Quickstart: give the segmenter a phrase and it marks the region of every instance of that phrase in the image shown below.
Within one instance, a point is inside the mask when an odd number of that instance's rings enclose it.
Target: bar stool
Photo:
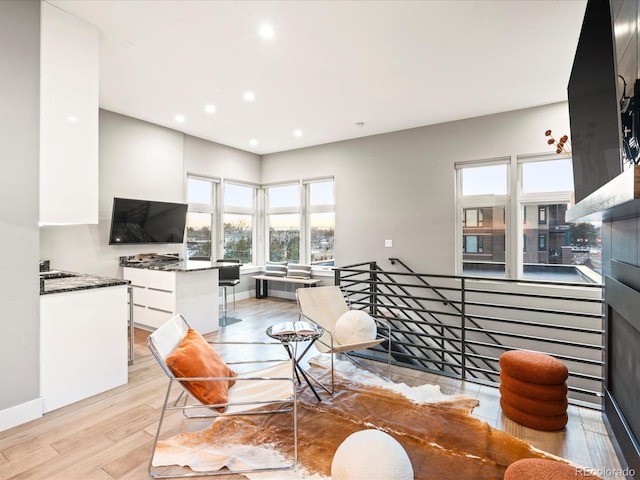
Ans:
[[[235,288],[240,282],[240,267],[241,263],[240,259],[218,259],[216,262],[221,265],[218,270],[219,274],[219,285],[222,289],[222,306],[221,311],[223,314],[219,321],[219,326],[227,326],[241,321],[242,320],[228,316],[227,287],[233,287],[234,311],[236,307]]]

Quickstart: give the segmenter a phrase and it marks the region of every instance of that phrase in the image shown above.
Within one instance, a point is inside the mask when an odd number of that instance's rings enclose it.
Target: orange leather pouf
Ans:
[[[506,373],[510,376],[528,383],[547,385],[556,385],[564,383],[568,377],[568,369],[562,362],[548,355],[542,353],[526,351],[513,350],[506,352],[500,356],[499,363],[502,371]]]
[[[552,460],[527,458],[512,463],[506,470],[504,476],[504,480],[574,480],[578,478],[588,478],[594,480],[601,478],[591,474],[587,471],[559,462]]]
[[[567,411],[567,387],[568,369],[562,362],[548,355],[540,353],[527,351],[509,351],[500,356],[499,362],[501,369],[500,377],[501,381],[500,389],[501,395],[500,403],[503,411],[507,417],[520,424],[534,429],[548,431],[560,430],[565,427],[568,420]]]

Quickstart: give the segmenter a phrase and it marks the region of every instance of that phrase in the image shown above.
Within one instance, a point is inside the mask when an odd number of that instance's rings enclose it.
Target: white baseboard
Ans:
[[[0,411],[0,431],[3,431],[38,418],[42,417],[43,411],[43,399],[41,397]]]

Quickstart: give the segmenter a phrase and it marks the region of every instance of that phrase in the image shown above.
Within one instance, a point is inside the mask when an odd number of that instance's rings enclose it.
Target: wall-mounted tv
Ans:
[[[570,118],[572,161],[574,178],[575,202],[580,201],[617,176],[622,173],[622,140],[621,121],[617,89],[617,72],[612,19],[609,2],[600,0],[588,0],[568,86],[568,98]]]
[[[120,198],[115,197],[113,202],[113,206],[109,241],[111,245],[122,244],[169,243],[183,243],[187,211],[187,204]]]

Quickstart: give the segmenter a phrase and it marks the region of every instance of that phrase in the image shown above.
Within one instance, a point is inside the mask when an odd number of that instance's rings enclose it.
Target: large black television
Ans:
[[[568,86],[568,96],[570,119],[572,160],[573,166],[575,201],[580,201],[617,176],[622,173],[622,139],[620,109],[617,88],[618,81],[614,43],[613,27],[609,2],[600,0],[588,0],[581,31]]]
[[[111,245],[122,244],[171,243],[183,243],[187,211],[187,204],[123,198],[115,197],[113,202],[113,206],[109,241]]]

